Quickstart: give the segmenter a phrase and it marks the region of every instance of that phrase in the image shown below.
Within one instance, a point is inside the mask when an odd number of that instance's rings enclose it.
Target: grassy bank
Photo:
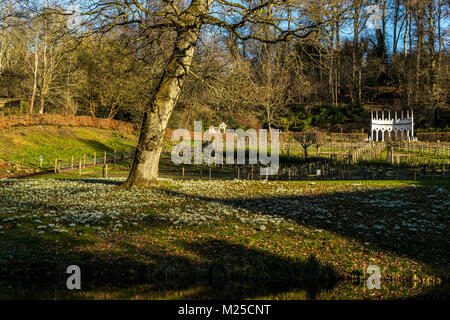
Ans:
[[[57,126],[38,126],[34,127],[20,127],[5,129],[0,131],[0,158],[6,163],[15,162],[16,168],[8,168],[9,171],[19,171],[20,167],[36,169],[39,168],[40,155],[44,156],[42,164],[43,169],[53,168],[55,159],[56,158],[62,159],[66,165],[70,162],[73,155],[75,164],[86,154],[88,162],[92,162],[95,152],[98,162],[102,161],[106,150],[109,159],[113,156],[114,150],[117,150],[118,156],[122,156],[124,151],[129,157],[137,141],[137,137],[130,135],[122,135],[115,131],[93,128],[84,128]]]

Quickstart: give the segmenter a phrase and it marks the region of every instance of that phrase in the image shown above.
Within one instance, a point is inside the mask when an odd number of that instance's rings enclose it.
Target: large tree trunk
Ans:
[[[146,187],[157,183],[159,159],[161,151],[164,134],[168,121],[177,101],[183,85],[186,75],[189,71],[194,51],[200,28],[200,24],[193,21],[191,25],[178,31],[172,56],[170,58],[158,85],[144,115],[140,137],[135,153],[132,169],[128,178],[124,185],[128,187]],[[191,18],[197,19],[194,11]]]
[[[403,71],[405,75],[406,99],[406,106],[409,110],[411,102],[411,93],[412,89],[411,88],[412,86],[410,76],[411,74],[410,69],[410,65],[407,61],[408,51],[408,37],[410,25],[411,17],[408,6],[406,6],[405,21],[405,29],[403,43],[404,56],[403,63]],[[411,47],[409,47],[409,51],[412,51]]]
[[[397,35],[398,24],[399,20],[399,15],[400,5],[399,0],[396,0],[395,3],[395,10],[393,22],[394,26],[393,35],[393,55],[395,56],[397,52],[397,50],[398,40],[400,36],[400,31]]]
[[[35,41],[35,45],[34,50],[35,50],[34,55],[34,59],[33,78],[33,88],[30,103],[30,107],[29,112],[31,115],[34,111],[34,107],[35,99],[37,89],[37,85],[38,77],[37,79],[38,67],[39,58],[38,53],[38,33],[37,33]]]
[[[359,88],[358,77],[359,59],[359,16],[360,14],[359,9],[355,9],[353,17],[354,21],[353,22],[353,29],[354,33],[352,53],[352,84],[351,86],[352,102],[360,103]]]
[[[381,0],[379,0],[376,2],[382,9],[382,15],[381,28],[377,29],[376,30],[376,52],[377,58],[379,58],[384,70],[387,62],[386,59],[386,44],[385,23],[385,1]],[[383,70],[383,74],[385,71]]]
[[[44,113],[44,109],[45,95],[46,94],[42,93],[40,95],[40,103],[39,114],[43,114]]]
[[[47,39],[48,39],[46,35],[44,35],[43,45],[42,60],[42,77],[40,95],[40,105],[39,114],[43,114],[44,112],[44,106],[45,96],[47,92],[48,86],[49,68],[47,56],[47,50],[48,50],[47,46],[48,44]]]
[[[335,25],[336,24],[332,23],[329,38],[330,43],[329,70],[329,85],[331,96],[331,102],[334,107],[335,103],[335,92],[334,87],[335,89],[334,82],[335,84],[334,75],[334,57],[335,53],[334,48],[335,30],[334,29]]]
[[[428,18],[428,28],[429,28],[428,32],[429,36],[428,39],[428,43],[430,59],[430,73],[429,71],[430,80],[429,78],[431,89],[431,98],[429,102],[431,107],[431,124],[434,128],[436,125],[436,117],[438,101],[437,82],[436,54],[435,49],[435,36],[434,13],[434,7],[432,2],[427,4],[429,17]]]
[[[404,57],[404,61],[406,61],[407,53],[408,53],[407,46],[407,37],[409,30],[409,10],[407,5],[406,9],[405,18],[405,29],[403,43]]]
[[[437,26],[438,48],[437,64],[436,85],[437,85],[436,89],[437,95],[436,99],[438,104],[441,102],[441,93],[442,71],[442,57],[443,41],[441,30],[441,25],[442,11],[441,2],[442,1],[438,0],[437,9],[438,7]]]
[[[335,79],[335,95],[336,103],[335,105],[337,106],[339,102],[339,98],[340,80],[340,61],[341,57],[340,38],[340,32],[339,34],[340,26],[340,21],[339,16],[336,21],[336,54],[337,54],[336,58]]]
[[[417,5],[417,46],[415,78],[416,83],[415,94],[415,102],[418,106],[422,100],[421,79],[422,71],[421,67],[422,59],[422,53],[424,42],[424,26],[423,22],[424,15],[423,6],[420,2]]]
[[[271,119],[270,108],[270,104],[266,106],[266,112],[268,124],[268,128],[270,133],[272,133],[272,124]]]

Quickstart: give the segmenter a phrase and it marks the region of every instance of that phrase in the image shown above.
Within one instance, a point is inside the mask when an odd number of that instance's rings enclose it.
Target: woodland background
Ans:
[[[205,128],[225,121],[230,128],[278,128],[284,131],[302,131],[314,127],[336,132],[367,132],[368,114],[371,109],[397,110],[414,109],[418,131],[449,131],[450,116],[449,105],[449,2],[444,0],[328,0],[319,15],[307,18],[316,21],[332,19],[332,24],[303,38],[270,44],[252,40],[240,41],[225,31],[210,27],[202,30],[191,71],[169,124],[170,128],[191,127],[194,120],[202,120]],[[171,53],[174,39],[170,34],[151,29],[141,30],[129,23],[104,32],[89,33],[83,22],[90,17],[77,17],[77,6],[57,1],[25,1],[3,0],[0,4],[0,112],[4,114],[53,113],[64,115],[84,115],[139,123]],[[366,25],[370,14],[366,8],[372,4],[378,5],[381,13],[380,29],[371,29]],[[276,32],[262,26],[258,33]]]

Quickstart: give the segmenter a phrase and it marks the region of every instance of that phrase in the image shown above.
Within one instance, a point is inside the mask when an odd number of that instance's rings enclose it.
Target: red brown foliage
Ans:
[[[12,127],[46,125],[56,125],[78,127],[89,127],[112,130],[115,130],[122,134],[132,134],[135,130],[134,124],[117,120],[98,118],[87,116],[71,116],[55,114],[45,114],[33,115],[23,115],[19,116],[13,115],[0,117],[0,130]]]

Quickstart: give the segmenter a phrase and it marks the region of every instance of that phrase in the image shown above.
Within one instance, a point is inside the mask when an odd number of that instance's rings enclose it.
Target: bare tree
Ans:
[[[251,2],[234,2],[226,0],[193,0],[189,2],[170,0],[152,2],[126,1],[115,0],[108,2],[95,2],[89,13],[105,23],[100,30],[106,31],[118,25],[126,23],[136,23],[140,28],[166,30],[175,34],[175,39],[172,54],[168,60],[152,98],[145,110],[140,137],[130,175],[124,186],[149,186],[157,181],[159,158],[162,146],[162,141],[168,121],[178,99],[191,66],[197,42],[204,26],[211,25],[228,30],[238,39],[243,40],[253,39],[268,43],[275,43],[291,37],[304,38],[317,29],[318,25],[308,21],[308,13],[319,9],[321,5],[311,4],[307,1],[293,1],[289,9],[298,9],[291,19],[291,30],[286,30],[285,22],[286,2],[273,0],[267,0]],[[270,25],[276,32],[268,34],[259,34],[251,31],[261,25]],[[266,13],[269,9],[272,13],[269,20]],[[152,23],[147,23],[146,17],[152,17]]]
[[[325,133],[316,131],[317,130],[309,130],[302,132],[293,134],[295,140],[298,141],[303,148],[304,150],[304,155],[306,160],[308,157],[308,153],[307,149],[313,145],[317,145],[319,149],[321,147],[320,146],[324,144],[326,140],[326,136]]]

